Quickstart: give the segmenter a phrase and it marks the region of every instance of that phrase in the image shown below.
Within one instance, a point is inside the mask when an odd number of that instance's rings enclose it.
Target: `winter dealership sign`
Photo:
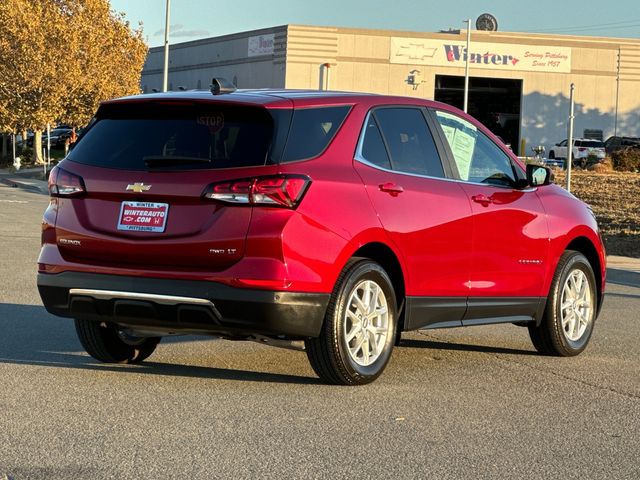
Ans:
[[[264,55],[270,55],[274,53],[275,35],[273,34],[266,35],[252,36],[248,38],[248,56],[250,57]]]
[[[571,72],[571,48],[550,46],[473,42],[470,47],[469,62],[475,68],[566,73]],[[392,37],[390,47],[390,63],[398,64],[464,67],[467,57],[466,42],[432,39],[427,39]]]

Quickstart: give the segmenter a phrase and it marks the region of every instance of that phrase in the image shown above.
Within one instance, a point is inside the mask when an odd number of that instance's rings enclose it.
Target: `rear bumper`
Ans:
[[[329,300],[329,294],[270,291],[235,288],[215,282],[165,279],[72,272],[55,274],[38,273],[37,281],[39,292],[46,309],[53,315],[113,322],[123,326],[162,333],[201,333],[225,336],[245,336],[258,334],[268,336],[285,336],[289,338],[318,337]]]

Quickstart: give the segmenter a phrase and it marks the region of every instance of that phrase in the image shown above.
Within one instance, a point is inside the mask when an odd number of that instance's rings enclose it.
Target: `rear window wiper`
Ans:
[[[192,164],[211,163],[211,159],[207,158],[198,157],[176,156],[146,156],[142,158],[146,166],[151,167],[158,167],[176,165],[188,164]]]

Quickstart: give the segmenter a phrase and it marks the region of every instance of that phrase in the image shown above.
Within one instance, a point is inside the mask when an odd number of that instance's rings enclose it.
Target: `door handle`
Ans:
[[[388,183],[380,184],[379,187],[380,191],[388,193],[392,196],[396,197],[397,196],[404,191],[403,187],[391,182],[386,182]]]
[[[474,202],[479,203],[484,206],[488,206],[492,202],[491,198],[483,194],[478,194],[480,195],[475,195],[470,198],[474,201]]]

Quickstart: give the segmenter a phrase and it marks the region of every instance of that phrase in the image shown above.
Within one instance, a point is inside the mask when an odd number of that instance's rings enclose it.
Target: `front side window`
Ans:
[[[516,173],[508,155],[503,151],[473,124],[456,115],[441,111],[436,111],[436,117],[446,138],[452,153],[461,179],[465,181],[501,186],[514,187],[516,182]]]
[[[422,111],[415,108],[381,108],[374,111],[373,115],[380,128],[389,153],[393,169],[401,172],[417,174],[435,177],[444,177],[443,166],[433,138],[429,130]]]

